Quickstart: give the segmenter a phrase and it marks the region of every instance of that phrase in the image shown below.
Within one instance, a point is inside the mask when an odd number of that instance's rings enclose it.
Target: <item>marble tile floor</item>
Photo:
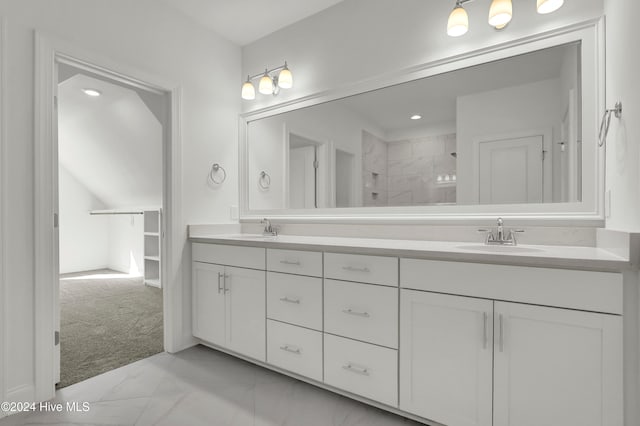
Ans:
[[[420,424],[411,421],[257,366],[202,346],[197,346],[175,354],[161,353],[57,391],[54,403],[89,402],[89,412],[39,412],[18,414],[0,420],[0,426],[45,425],[97,425],[264,426],[407,426]]]

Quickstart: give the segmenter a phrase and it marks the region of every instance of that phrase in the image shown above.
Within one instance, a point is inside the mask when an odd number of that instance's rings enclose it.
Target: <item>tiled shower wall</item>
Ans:
[[[387,171],[387,146],[386,142],[372,134],[363,130],[362,135],[362,153],[363,159],[362,163],[363,201],[363,206],[388,206],[387,187],[387,180],[388,176]]]
[[[368,206],[395,206],[456,203],[456,187],[452,177],[456,174],[456,158],[451,154],[456,152],[456,134],[450,134],[425,137],[407,140],[386,142],[367,132],[363,132],[363,205]],[[437,176],[441,176],[442,181],[438,182]],[[449,182],[444,181],[448,174]]]

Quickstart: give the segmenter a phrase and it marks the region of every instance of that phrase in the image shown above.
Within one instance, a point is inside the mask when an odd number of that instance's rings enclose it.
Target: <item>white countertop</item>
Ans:
[[[618,271],[631,268],[632,264],[629,259],[614,254],[601,248],[589,247],[528,245],[508,246],[486,246],[481,242],[428,241],[338,237],[279,235],[275,237],[264,237],[258,234],[215,234],[200,232],[190,232],[189,237],[192,242],[210,243],[284,249],[325,251],[392,256],[438,260],[504,264],[539,267],[572,268],[589,270]]]

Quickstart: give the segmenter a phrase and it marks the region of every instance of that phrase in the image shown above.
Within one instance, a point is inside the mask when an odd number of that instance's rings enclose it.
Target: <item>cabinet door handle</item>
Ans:
[[[362,312],[354,311],[351,309],[346,309],[342,311],[342,312],[346,314],[356,316],[368,318],[370,317],[370,314],[367,312]]]
[[[300,300],[298,299],[290,299],[287,297],[282,297],[284,298],[280,298],[279,300],[285,303],[296,304],[300,304]]]
[[[281,264],[290,265],[300,266],[301,264],[302,263],[298,260],[281,260],[280,262]]]
[[[230,291],[230,289],[227,284],[227,278],[231,279],[231,275],[229,274],[225,274],[223,275],[224,279],[224,292],[226,293]]]
[[[488,323],[489,317],[488,313],[484,312],[483,315],[483,349],[487,350],[488,346]]]
[[[504,321],[503,316],[501,313],[499,316],[499,350],[500,352],[504,352]]]
[[[343,366],[342,368],[353,373],[365,376],[370,376],[370,373],[368,368],[355,365],[351,363],[347,363],[349,364]]]
[[[356,272],[362,272],[366,273],[370,272],[370,269],[366,267],[362,267],[360,268],[352,266],[343,266],[342,269],[347,271]]]
[[[223,276],[223,274],[219,272],[218,273],[218,294],[220,294],[223,289],[222,286],[221,280]]]
[[[281,350],[291,353],[299,355],[301,354],[301,350],[299,348],[291,346],[287,344],[285,345],[280,347]]]

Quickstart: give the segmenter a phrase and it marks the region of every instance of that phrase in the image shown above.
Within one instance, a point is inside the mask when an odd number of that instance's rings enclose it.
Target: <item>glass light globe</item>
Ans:
[[[272,78],[265,71],[265,73],[259,82],[258,91],[262,94],[273,94],[274,86]]]
[[[490,25],[499,29],[503,28],[511,21],[512,17],[512,0],[493,0],[490,8],[488,21]]]
[[[452,37],[456,37],[464,35],[468,30],[469,24],[468,15],[465,9],[461,6],[457,5],[451,13],[448,20],[447,30],[447,34]]]
[[[255,88],[253,84],[251,83],[249,79],[247,79],[247,81],[243,84],[241,94],[242,92],[242,99],[249,100],[254,100],[256,95]]]
[[[293,77],[291,72],[288,68],[286,62],[284,68],[284,69],[280,71],[278,78],[278,86],[284,89],[288,89],[293,87]]]
[[[537,0],[537,10],[539,14],[546,14],[551,13],[559,9],[563,4],[565,0]]]

